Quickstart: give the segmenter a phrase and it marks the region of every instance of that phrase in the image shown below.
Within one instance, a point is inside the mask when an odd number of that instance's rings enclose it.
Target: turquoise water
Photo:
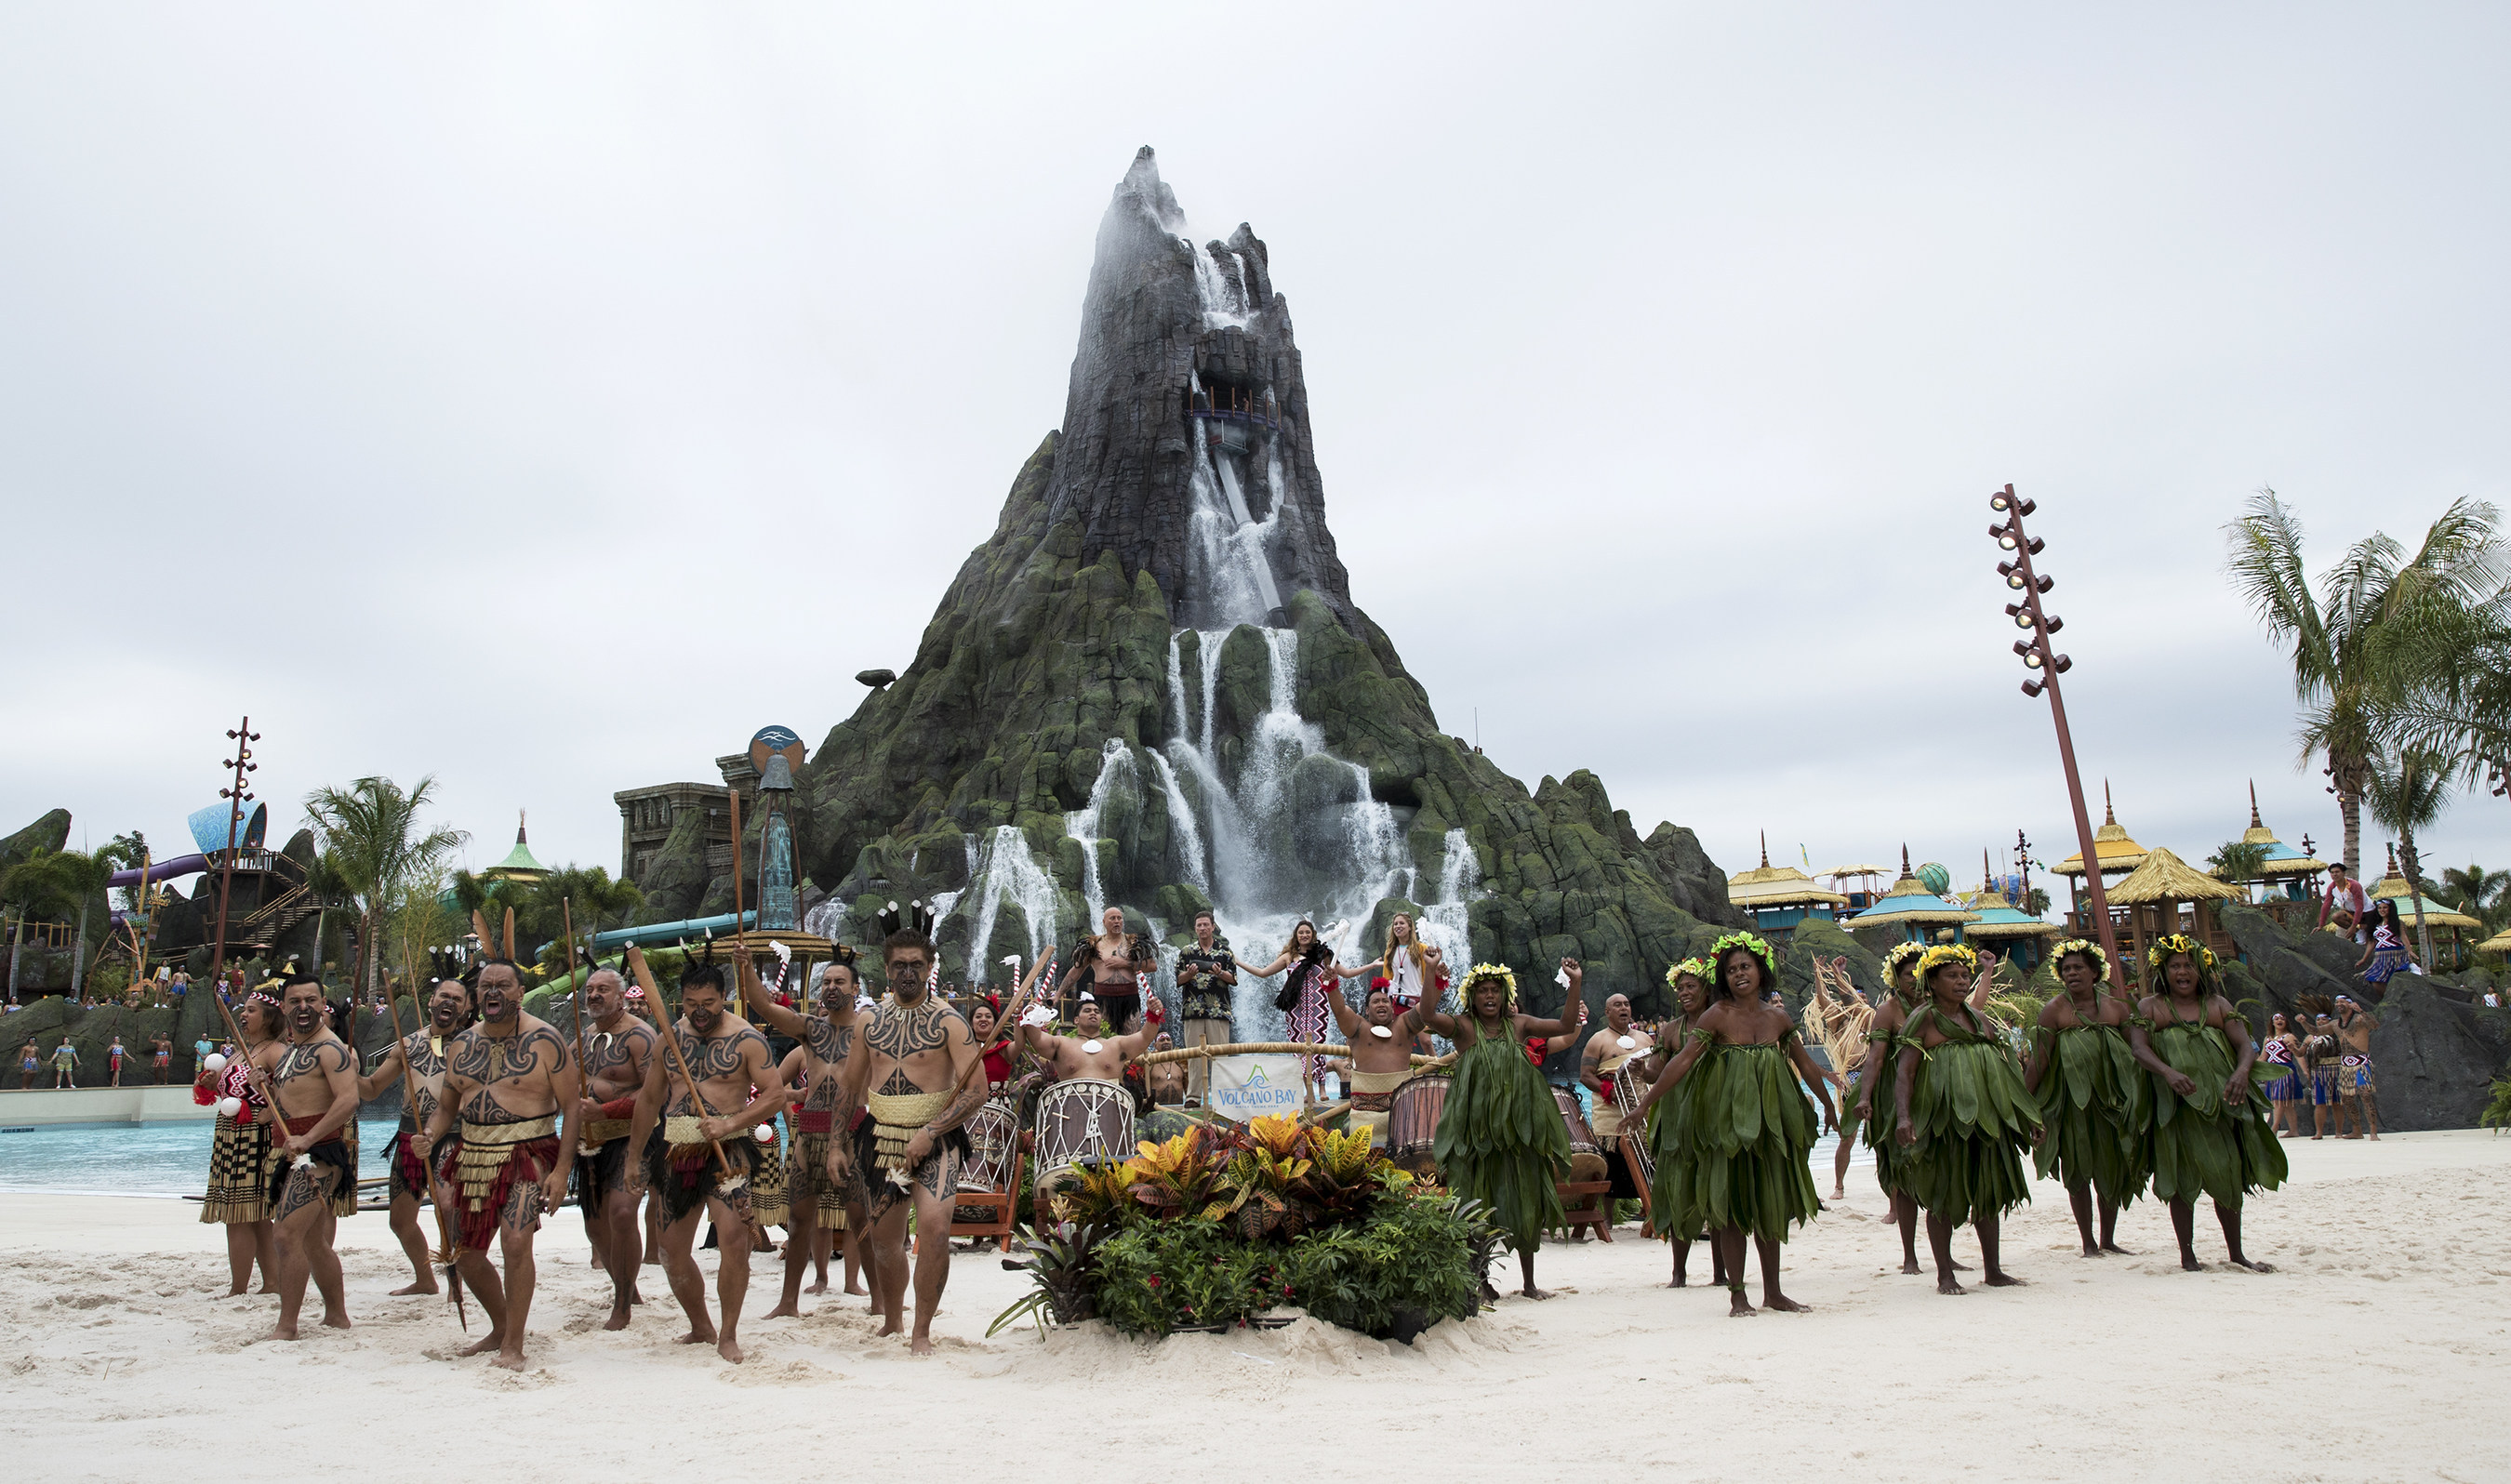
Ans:
[[[174,1197],[204,1193],[213,1131],[212,1120],[140,1124],[101,1123],[15,1128],[0,1123],[0,1191],[49,1191]],[[362,1178],[384,1176],[383,1152],[397,1125],[388,1120],[359,1122],[359,1152]]]

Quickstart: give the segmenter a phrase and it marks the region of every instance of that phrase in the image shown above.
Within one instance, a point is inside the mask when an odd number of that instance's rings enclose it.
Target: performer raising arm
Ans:
[[[1341,966],[1311,922],[1303,919],[1295,925],[1290,941],[1272,963],[1260,968],[1241,962],[1240,969],[1260,977],[1270,977],[1288,969],[1292,975],[1285,992],[1290,1038],[1295,1042],[1322,1044],[1330,1017],[1327,1001],[1337,992],[1333,979],[1359,976],[1366,970]],[[1323,1057],[1308,1057],[1304,1073],[1311,1089],[1321,1091],[1326,1068]]]
[[[359,1079],[358,1091],[362,1103],[413,1080],[416,1086],[415,1104],[403,1109],[397,1132],[387,1148],[390,1227],[413,1266],[414,1281],[392,1292],[394,1296],[437,1294],[439,1287],[417,1213],[422,1199],[432,1199],[442,1220],[449,1220],[456,1202],[419,1153],[419,1132],[432,1119],[443,1095],[445,1046],[474,1018],[472,988],[457,978],[442,978],[432,986],[425,1024],[406,1034],[380,1056],[372,1072]],[[453,1261],[449,1249],[443,1260]]]
[[[491,1322],[491,1332],[465,1353],[497,1352],[491,1364],[516,1371],[523,1368],[523,1338],[536,1280],[532,1242],[543,1213],[564,1201],[572,1163],[580,1081],[569,1043],[546,1022],[522,1012],[522,971],[513,961],[492,957],[481,963],[477,993],[483,1018],[448,1046],[442,1097],[429,1122],[420,1153],[423,1161],[459,1114],[462,1136],[453,1170],[460,1219],[457,1257],[461,1279],[480,1297]],[[486,1254],[492,1237],[500,1243],[505,1271],[502,1284]]]
[[[1564,1222],[1556,1185],[1570,1161],[1568,1133],[1547,1081],[1521,1049],[1526,1038],[1574,1035],[1585,1020],[1582,967],[1565,957],[1560,966],[1570,978],[1564,1012],[1549,1020],[1517,1011],[1515,975],[1503,967],[1482,963],[1468,971],[1461,986],[1462,1013],[1450,1016],[1424,1004],[1405,1018],[1449,1038],[1458,1048],[1455,1075],[1435,1135],[1433,1155],[1451,1192],[1488,1205],[1491,1220],[1520,1257],[1525,1297],[1541,1300],[1552,1296],[1534,1285],[1534,1256],[1544,1230]]]
[[[1355,1015],[1339,992],[1328,996],[1329,1007],[1349,1046],[1353,1072],[1348,1127],[1369,1129],[1374,1147],[1384,1148],[1394,1089],[1410,1077],[1410,1030],[1397,1030],[1398,1014],[1387,982],[1378,979],[1364,992],[1363,1010]]]
[[[841,1116],[853,1110],[838,1107],[860,1029],[856,1004],[861,985],[850,957],[821,967],[816,1012],[805,1018],[753,991],[748,998],[765,1024],[800,1043],[788,1057],[801,1057],[802,1104],[790,1112],[787,1174],[790,1214],[780,1304],[767,1316],[799,1316],[798,1301],[805,1273],[816,1256],[824,1206],[833,1218],[828,1230],[859,1237],[869,1202],[859,1171],[848,1161],[839,1164],[848,1178],[841,1182],[831,1175],[831,1148],[848,1135],[836,1132]],[[849,1247],[847,1266],[854,1267],[857,1254]]]

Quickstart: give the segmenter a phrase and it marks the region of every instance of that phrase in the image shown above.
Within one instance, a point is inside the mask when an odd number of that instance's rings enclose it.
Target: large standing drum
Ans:
[[[1040,1094],[1036,1123],[1036,1149],[1039,1185],[1042,1189],[1075,1164],[1130,1158],[1135,1152],[1134,1094],[1118,1083],[1078,1078],[1054,1084]]]
[[[1608,1179],[1608,1169],[1590,1126],[1573,1092],[1556,1085],[1552,1091],[1569,1135],[1571,1155],[1568,1176],[1570,1184],[1603,1181]]]
[[[1399,1084],[1391,1096],[1385,1146],[1389,1157],[1397,1165],[1420,1179],[1437,1180],[1439,1173],[1433,1153],[1437,1131],[1452,1079],[1446,1073],[1416,1075]]]
[[[1614,1102],[1623,1119],[1618,1140],[1620,1148],[1636,1160],[1639,1178],[1642,1183],[1653,1185],[1654,1161],[1644,1119],[1638,1110],[1645,1092],[1639,1078],[1631,1072],[1632,1063],[1627,1063],[1614,1077]]]
[[[1000,1097],[991,1099],[967,1120],[963,1126],[971,1145],[971,1155],[959,1173],[958,1190],[1001,1194],[1012,1190],[1011,1182],[1017,1177],[1019,1154],[1019,1130],[1016,1111],[1010,1099]],[[964,1207],[954,1211],[954,1220],[973,1223],[988,1220],[992,1212],[984,1207]]]

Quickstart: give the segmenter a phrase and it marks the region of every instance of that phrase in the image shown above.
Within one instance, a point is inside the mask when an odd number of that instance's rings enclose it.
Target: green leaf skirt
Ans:
[[[1791,1226],[1808,1222],[1820,1207],[1807,1158],[1815,1141],[1816,1121],[1795,1069],[1780,1046],[1713,1046],[1651,1111],[1650,1135],[1659,1162],[1655,1221],[1669,1236],[1740,1228],[1773,1240],[1786,1241]]]
[[[1450,1192],[1487,1204],[1492,1222],[1512,1248],[1528,1252],[1540,1244],[1541,1232],[1565,1221],[1556,1184],[1565,1174],[1570,1156],[1568,1132],[1549,1083],[1519,1047],[1505,1041],[1480,1039],[1459,1056],[1433,1145],[1433,1156]]]
[[[1904,1152],[1905,1186],[1928,1214],[1959,1225],[1996,1216],[2029,1200],[2029,1187],[2021,1157],[2039,1120],[2013,1057],[2000,1042],[1956,1039],[1924,1050],[1911,1090],[1911,1116],[1917,1141]]]
[[[2154,1027],[2148,1035],[2156,1056],[2194,1082],[2190,1095],[2183,1099],[2159,1076],[2150,1076],[2153,1104],[2151,1146],[2151,1192],[2158,1199],[2193,1201],[2202,1193],[2229,1209],[2238,1209],[2248,1191],[2276,1189],[2288,1174],[2288,1161],[2273,1129],[2269,1103],[2255,1084],[2239,1104],[2225,1103],[2222,1094],[2236,1061],[2222,1031],[2204,1024],[2176,1023]],[[2254,1071],[2254,1080],[2283,1071],[2261,1063]]]
[[[2124,1208],[2144,1193],[2150,1174],[2152,1106],[2147,1075],[2138,1064],[2119,1026],[2085,1024],[2060,1031],[2034,1029],[2035,1055],[2045,1066],[2034,1103],[2048,1135],[2033,1154],[2036,1170],[2073,1189],[2089,1183],[2104,1203]]]

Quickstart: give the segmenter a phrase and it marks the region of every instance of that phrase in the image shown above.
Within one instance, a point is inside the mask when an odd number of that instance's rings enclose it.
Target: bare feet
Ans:
[[[2027,1281],[1996,1270],[1990,1270],[1985,1279],[1986,1284],[1990,1287],[2025,1286]]]
[[[694,1328],[688,1333],[676,1338],[676,1343],[683,1345],[715,1345],[718,1338],[711,1325]]]
[[[2193,1253],[2183,1250],[2181,1264],[2183,1270],[2189,1272],[2200,1272],[2205,1271],[2204,1266],[2194,1257]]]
[[[1958,1296],[1966,1294],[1968,1290],[1949,1273],[1939,1275],[1938,1291],[1940,1295]]]
[[[1541,1301],[1547,1300],[1555,1296],[1552,1292],[1529,1285],[1522,1288],[1522,1296],[1530,1300]]]
[[[2139,1255],[2128,1249],[2123,1248],[2112,1241],[2105,1241],[2101,1244],[2101,1251],[2107,1253],[2114,1253],[2120,1255]]]
[[[615,1305],[603,1326],[606,1331],[623,1330],[628,1327],[631,1315],[627,1307]]]
[[[478,1354],[503,1349],[503,1340],[501,1336],[491,1332],[491,1334],[464,1349],[460,1353],[465,1356]]]
[[[2250,1261],[2241,1256],[2235,1255],[2229,1259],[2232,1263],[2247,1270],[2262,1274],[2275,1272],[2271,1265]]]
[[[802,1291],[807,1295],[816,1296],[825,1294],[829,1288],[828,1282],[824,1279],[811,1284]]]
[[[767,1312],[764,1317],[778,1317],[782,1316],[800,1317],[797,1301],[782,1303],[777,1307]]]
[[[275,1323],[272,1330],[262,1338],[266,1341],[276,1341],[294,1342],[300,1338],[295,1325],[285,1321]]]
[[[735,1341],[727,1338],[721,1341],[716,1347],[719,1355],[728,1362],[736,1365],[743,1363],[744,1355],[742,1351]]]
[[[877,1337],[885,1337],[905,1333],[905,1325],[896,1320],[886,1320],[883,1325],[877,1332]]]
[[[1925,1270],[1914,1258],[1906,1258],[1900,1270],[1903,1275],[1914,1275],[1922,1274]]]
[[[869,1290],[860,1285],[846,1287],[843,1291],[847,1296],[869,1296]]]
[[[1810,1313],[1809,1307],[1786,1297],[1783,1293],[1765,1292],[1761,1308],[1790,1313]]]
[[[920,1335],[912,1338],[910,1345],[910,1353],[920,1356],[928,1356],[935,1353],[935,1347],[929,1335]]]
[[[518,1372],[522,1371],[525,1368],[523,1358],[520,1353],[509,1354],[501,1351],[491,1361],[492,1366]]]
[[[390,1291],[390,1296],[437,1295],[441,1290],[431,1275],[426,1279],[416,1281]]]
[[[1758,1312],[1750,1302],[1741,1287],[1731,1289],[1730,1317],[1745,1317],[1756,1316]]]
[[[345,1330],[353,1327],[351,1321],[345,1313],[335,1314],[328,1313],[322,1322],[327,1327]]]

